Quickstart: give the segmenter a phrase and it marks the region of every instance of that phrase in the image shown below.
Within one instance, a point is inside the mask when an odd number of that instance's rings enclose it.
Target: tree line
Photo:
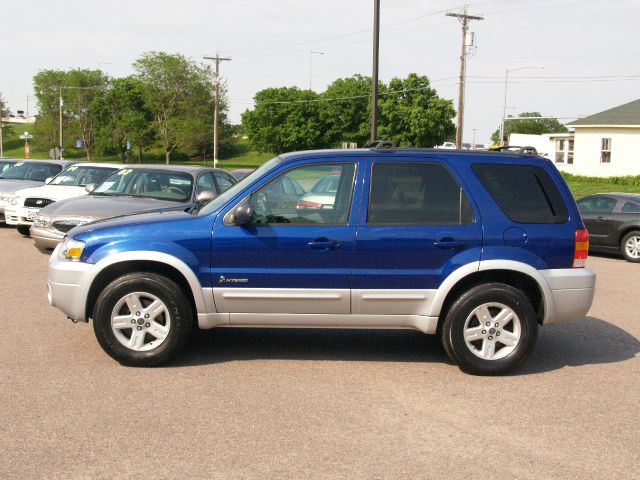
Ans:
[[[32,78],[39,111],[34,129],[34,145],[45,150],[59,145],[60,119],[60,101],[62,105],[63,148],[70,150],[79,139],[87,160],[92,160],[96,154],[119,156],[123,163],[131,156],[141,162],[144,151],[151,149],[162,151],[166,164],[175,156],[189,157],[206,155],[212,152],[213,134],[213,73],[209,66],[196,63],[182,55],[159,52],[149,52],[142,55],[133,65],[135,73],[127,77],[111,78],[100,70],[83,69],[59,70],[42,70]],[[232,128],[227,119],[227,105],[223,89],[220,106],[220,157],[229,153],[232,141]]]

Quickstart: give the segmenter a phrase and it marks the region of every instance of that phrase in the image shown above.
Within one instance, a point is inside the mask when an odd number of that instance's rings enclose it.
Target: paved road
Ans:
[[[591,257],[588,264],[599,273],[596,301],[588,319],[542,329],[536,350],[524,368],[509,377],[484,378],[465,375],[449,362],[437,339],[412,332],[305,330],[217,330],[199,334],[174,366],[155,369],[131,369],[116,364],[100,350],[89,324],[74,325],[47,303],[45,280],[48,259],[10,228],[0,228],[1,307],[0,360],[0,478],[429,478],[573,478],[638,478],[640,467],[640,335],[638,282],[640,267],[614,258]]]

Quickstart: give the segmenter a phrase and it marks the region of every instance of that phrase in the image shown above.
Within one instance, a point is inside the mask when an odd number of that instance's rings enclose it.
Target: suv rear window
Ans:
[[[550,176],[542,168],[530,165],[488,164],[474,164],[472,167],[475,173],[493,197],[505,214],[512,220],[519,223],[544,224],[565,223],[568,219],[568,212],[564,200]]]

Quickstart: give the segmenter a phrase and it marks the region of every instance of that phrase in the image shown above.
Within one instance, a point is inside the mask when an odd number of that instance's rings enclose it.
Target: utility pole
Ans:
[[[455,17],[459,20],[462,26],[462,46],[460,59],[461,61],[459,87],[458,108],[457,117],[456,140],[456,148],[461,149],[463,130],[464,103],[466,72],[467,40],[468,26],[471,20],[483,20],[483,16],[469,15],[467,12],[467,7],[465,6],[462,13],[447,12],[445,16]]]
[[[3,118],[4,102],[1,96],[0,97],[0,157],[1,159],[4,155],[3,150],[3,122],[2,120]]]
[[[379,50],[379,33],[380,23],[379,18],[380,0],[374,0],[373,42],[373,54],[372,77],[371,110],[371,142],[377,140],[377,127],[378,93],[378,82]]]
[[[59,86],[59,159],[63,160],[63,136],[62,113],[63,103],[62,90],[62,86]]]
[[[215,73],[214,84],[215,88],[214,109],[214,167],[218,167],[218,127],[219,105],[220,72],[220,63],[223,61],[231,61],[231,58],[226,58],[220,57],[219,52],[216,52],[216,57],[202,57],[205,59],[215,61]]]

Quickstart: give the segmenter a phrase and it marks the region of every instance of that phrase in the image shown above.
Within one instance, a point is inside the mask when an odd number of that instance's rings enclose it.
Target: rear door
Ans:
[[[482,232],[480,219],[462,185],[447,166],[435,158],[425,160],[376,158],[367,161],[365,189],[358,227],[354,263],[352,299],[353,313],[366,314],[389,314],[426,315],[435,292],[445,277],[461,265],[480,260],[480,248],[482,244]]]

